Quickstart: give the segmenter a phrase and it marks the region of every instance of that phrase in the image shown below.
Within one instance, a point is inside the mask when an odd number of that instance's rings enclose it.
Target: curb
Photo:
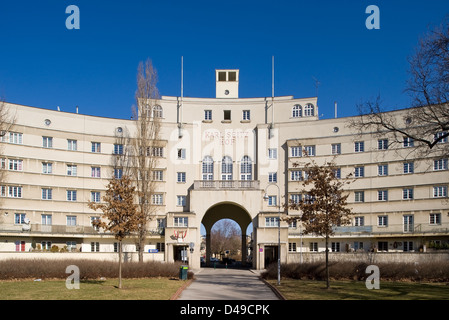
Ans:
[[[287,300],[283,294],[274,286],[261,277],[258,278],[267,285],[274,293],[280,300]]]
[[[194,281],[194,279],[190,279],[181,287],[171,296],[170,300],[177,300],[180,295],[183,291],[185,289]]]

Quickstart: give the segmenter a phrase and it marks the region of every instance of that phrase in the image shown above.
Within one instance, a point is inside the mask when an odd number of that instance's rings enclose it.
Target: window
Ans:
[[[436,171],[443,170],[447,170],[448,168],[448,160],[447,158],[445,159],[434,160],[434,170]]]
[[[153,108],[153,118],[162,118],[163,116],[163,110],[161,106],[159,105],[155,105]]]
[[[51,137],[45,137],[44,135],[43,140],[43,147],[46,148],[52,148],[53,146],[53,138]]]
[[[24,213],[15,213],[15,218],[14,223],[17,224],[25,224],[25,222],[26,214]]]
[[[364,202],[364,191],[355,191],[355,202]]]
[[[70,253],[71,252],[76,250],[76,241],[67,241],[67,243],[66,241],[67,249]]]
[[[413,199],[414,195],[413,197],[413,188],[404,188],[403,191],[403,199],[405,200],[409,200]]]
[[[221,179],[224,180],[232,180],[233,166],[232,158],[225,156],[222,160],[222,175]]]
[[[67,190],[67,201],[77,201],[77,191],[75,190]]]
[[[114,146],[113,153],[116,154],[123,154],[123,144],[114,144]]]
[[[42,162],[42,173],[47,174],[51,174],[52,172],[52,163],[48,163],[44,162],[43,164]]]
[[[161,194],[153,194],[152,197],[152,203],[156,205],[163,205],[163,195]]]
[[[115,168],[114,171],[114,178],[117,179],[121,179],[123,175],[123,169],[119,168]]]
[[[177,206],[185,206],[186,204],[186,196],[182,195],[178,195],[177,198]]]
[[[22,187],[20,186],[8,186],[8,197],[17,198],[22,198]],[[6,192],[6,187],[2,186],[2,196],[4,196],[4,192]]]
[[[156,157],[163,157],[163,147],[152,147],[151,150],[151,156]]]
[[[52,225],[52,215],[46,214],[42,214],[41,217],[41,221],[42,225]]]
[[[300,170],[292,170],[291,173],[291,180],[294,181],[301,181],[302,179],[302,171]]]
[[[271,159],[277,159],[277,148],[269,148],[268,151],[268,158]]]
[[[91,142],[91,151],[94,153],[100,153],[101,151],[101,143],[99,142]]]
[[[67,165],[67,175],[70,176],[77,176],[77,165]]]
[[[341,144],[339,143],[337,144],[332,144],[331,146],[331,150],[332,154],[341,154]]]
[[[335,168],[337,169],[333,169],[334,178],[337,179],[341,179],[341,168]]]
[[[204,110],[204,120],[209,121],[213,120],[212,119],[212,110]]]
[[[50,188],[42,188],[42,200],[51,200],[52,198],[52,189]]]
[[[433,194],[434,198],[445,197],[447,197],[447,186],[434,186],[433,189]]]
[[[386,241],[378,241],[378,251],[388,251],[388,242]]]
[[[293,146],[295,147],[290,147],[291,155],[291,157],[301,157],[302,155],[302,150],[301,146]]]
[[[154,171],[153,172],[153,180],[156,181],[163,181],[163,171],[161,170],[156,170]]]
[[[388,225],[388,216],[386,215],[381,215],[383,216],[378,216],[378,226],[381,227],[387,227]]]
[[[356,152],[364,152],[364,141],[358,141],[357,142],[356,141],[354,145],[355,151]]]
[[[268,227],[278,227],[279,225],[279,218],[277,217],[266,217],[265,220],[265,226]]]
[[[91,242],[91,252],[100,252],[100,247],[99,242]]]
[[[409,174],[414,172],[414,163],[412,162],[405,162],[403,165],[403,173],[405,174]]]
[[[22,171],[23,169],[23,160],[20,160],[10,159],[8,165],[9,170],[16,171]],[[2,168],[4,168],[4,164],[2,164]]]
[[[295,220],[292,221],[288,223],[288,228],[295,229],[297,228],[297,221]]]
[[[314,106],[311,104],[307,104],[306,106],[305,104],[304,111],[304,116],[307,117],[314,116]]]
[[[267,175],[269,176],[268,179],[269,182],[277,182],[277,172],[271,172]]]
[[[218,72],[218,81],[226,81],[226,72],[222,71]]]
[[[270,195],[272,196],[268,196],[268,206],[276,206],[277,204],[277,196]]]
[[[22,144],[23,140],[23,134],[21,133],[14,132],[10,132],[9,135],[9,143],[16,144]]]
[[[77,151],[77,140],[68,139],[67,141],[68,143],[68,150],[75,151]]]
[[[50,241],[41,241],[41,244],[42,250],[46,250],[47,251],[51,250],[52,242]]]
[[[434,135],[434,140],[436,141],[438,140],[437,144],[438,143],[447,143],[448,141],[448,132],[446,131],[441,131],[443,132],[439,132]]]
[[[312,252],[318,252],[318,243],[316,242],[310,242],[309,245],[309,250]]]
[[[304,146],[303,151],[305,156],[315,156],[315,146]]]
[[[252,180],[252,161],[250,157],[248,156],[243,156],[240,167],[241,167],[241,180]]]
[[[414,251],[413,245],[413,241],[404,241],[403,244],[403,251],[405,252],[410,251]]]
[[[158,252],[165,252],[165,243],[163,242],[158,242],[156,245],[156,250],[157,248]]]
[[[388,174],[388,165],[386,164],[382,164],[384,165],[378,165],[378,175],[381,176],[387,176]]]
[[[364,217],[362,216],[356,216],[358,217],[354,217],[354,226],[364,226]]]
[[[388,201],[388,190],[378,190],[378,200],[381,201]]]
[[[101,176],[101,171],[100,167],[91,167],[91,177],[98,178],[102,177]]]
[[[177,158],[178,160],[182,160],[186,159],[186,149],[182,148],[178,148],[177,151]]]
[[[291,202],[295,204],[297,204],[301,201],[302,197],[302,195],[300,194],[291,194],[290,197]]]
[[[186,182],[186,173],[184,172],[177,172],[177,182],[184,183]]]
[[[245,121],[250,121],[250,110],[243,110],[242,119]]]
[[[364,167],[362,166],[358,167],[355,167],[354,175],[356,178],[363,177],[364,177]]]
[[[174,217],[174,227],[188,227],[188,217]]]
[[[236,74],[236,72],[231,71],[229,72],[228,73],[228,81],[236,81],[237,77]]]
[[[214,164],[213,158],[211,156],[207,156],[203,158],[202,165],[202,180],[213,180]]]
[[[340,252],[340,242],[331,242],[331,252]]]
[[[92,191],[91,194],[91,201],[94,202],[98,202],[96,203],[100,202],[101,198],[100,196],[100,192],[94,191]]]
[[[408,137],[404,137],[403,140],[403,147],[409,148],[407,147],[413,147],[414,145],[414,140],[412,138]]]
[[[436,223],[437,225],[441,224],[441,214],[439,213],[430,213],[429,218],[429,224],[435,225]]]
[[[231,110],[224,110],[224,117],[223,119],[227,121],[230,121],[231,119]]]
[[[66,225],[69,226],[75,226],[77,225],[77,221],[76,216],[67,216],[66,219]]]
[[[292,109],[292,117],[295,118],[302,117],[302,109],[301,105],[294,105]]]
[[[378,142],[378,150],[387,150],[388,148],[388,139],[379,139]]]
[[[289,249],[288,247],[289,252],[296,252],[297,245],[294,241],[293,243],[289,242]]]

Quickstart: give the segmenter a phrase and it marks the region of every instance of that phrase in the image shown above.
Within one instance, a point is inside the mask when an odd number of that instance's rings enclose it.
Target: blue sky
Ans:
[[[408,106],[409,98],[403,91],[407,75],[407,56],[411,55],[419,39],[430,26],[439,24],[449,12],[449,0],[412,1],[394,0],[385,1],[379,0],[253,1],[247,0],[233,1],[160,1],[146,0],[114,1],[54,0],[26,1],[3,1],[0,6],[0,96],[10,102],[44,108],[74,112],[79,105],[80,113],[129,119],[134,100],[136,68],[139,62],[151,58],[159,74],[159,89],[162,95],[180,96],[180,82],[181,56],[184,56],[184,96],[199,97],[215,97],[214,69],[219,68],[240,68],[240,97],[260,97],[271,96],[271,57],[275,56],[275,96],[292,95],[296,97],[316,96],[315,78],[321,83],[318,89],[318,104],[323,118],[331,118],[334,114],[334,101],[338,102],[338,116],[356,115],[356,103],[381,95],[387,108],[403,108]],[[369,30],[365,27],[366,7],[373,4],[380,8],[380,30]],[[78,5],[80,12],[80,30],[68,30],[65,25],[67,5]]]

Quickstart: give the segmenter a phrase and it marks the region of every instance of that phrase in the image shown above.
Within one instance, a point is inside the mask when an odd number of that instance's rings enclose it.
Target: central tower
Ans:
[[[238,98],[239,74],[239,69],[216,69],[216,98]]]

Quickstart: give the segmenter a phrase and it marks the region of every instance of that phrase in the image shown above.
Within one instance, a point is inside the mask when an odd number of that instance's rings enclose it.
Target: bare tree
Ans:
[[[9,136],[9,132],[14,125],[16,121],[16,115],[12,113],[11,109],[9,107],[3,99],[0,99],[0,155],[4,154],[3,146],[3,142],[8,142]],[[6,170],[0,166],[0,182],[4,182],[6,179]]]
[[[350,175],[344,179],[337,179],[335,176],[336,168],[334,162],[326,162],[322,167],[313,162],[304,165],[304,170],[307,174],[307,178],[302,182],[305,192],[299,202],[290,201],[288,207],[293,210],[299,210],[303,213],[300,215],[290,215],[283,219],[289,222],[296,221],[300,221],[304,227],[303,232],[306,234],[315,234],[325,239],[326,271],[326,287],[330,288],[329,279],[329,263],[328,254],[329,250],[328,246],[330,237],[335,234],[335,226],[346,225],[351,222],[350,216],[352,215],[351,209],[347,208],[347,200],[349,193],[344,191],[343,187],[347,184],[351,183]],[[297,167],[298,163],[293,165]]]
[[[211,231],[211,252],[218,254],[223,254],[227,251],[229,251],[230,256],[236,256],[238,252],[241,248],[241,233],[237,224],[233,221],[229,219],[222,219],[216,223],[213,227]]]
[[[405,138],[415,144],[412,149],[419,157],[430,156],[440,158],[447,158],[449,154],[449,138],[449,18],[446,18],[440,26],[429,31],[424,37],[420,39],[413,55],[408,59],[409,65],[409,76],[405,91],[410,95],[412,107],[399,114],[395,112],[385,112],[382,107],[382,102],[379,96],[373,101],[364,102],[358,105],[360,116],[351,122],[350,126],[354,127],[361,133],[372,132],[380,136],[387,134],[397,143],[402,144]]]
[[[122,279],[121,275],[122,263],[122,242],[125,237],[138,230],[138,227],[141,223],[140,217],[136,214],[137,210],[137,207],[135,203],[135,188],[127,175],[119,179],[112,178],[107,187],[106,193],[103,197],[104,203],[89,202],[88,207],[94,210],[103,210],[103,216],[104,220],[100,219],[93,220],[92,224],[96,227],[102,228],[113,233],[115,237],[119,242],[119,288],[122,288]]]
[[[135,137],[131,139],[131,149],[132,157],[131,166],[132,174],[136,184],[136,191],[138,195],[139,202],[138,207],[138,214],[142,222],[138,231],[138,243],[139,261],[143,262],[143,253],[145,241],[148,231],[148,224],[152,219],[157,208],[153,203],[153,197],[156,185],[153,175],[158,163],[158,155],[155,151],[159,146],[162,112],[158,103],[160,96],[156,85],[158,80],[157,72],[152,63],[148,58],[145,64],[141,62],[138,67],[137,78],[137,88],[135,96],[137,106],[133,109],[133,118],[135,119],[136,129]]]

